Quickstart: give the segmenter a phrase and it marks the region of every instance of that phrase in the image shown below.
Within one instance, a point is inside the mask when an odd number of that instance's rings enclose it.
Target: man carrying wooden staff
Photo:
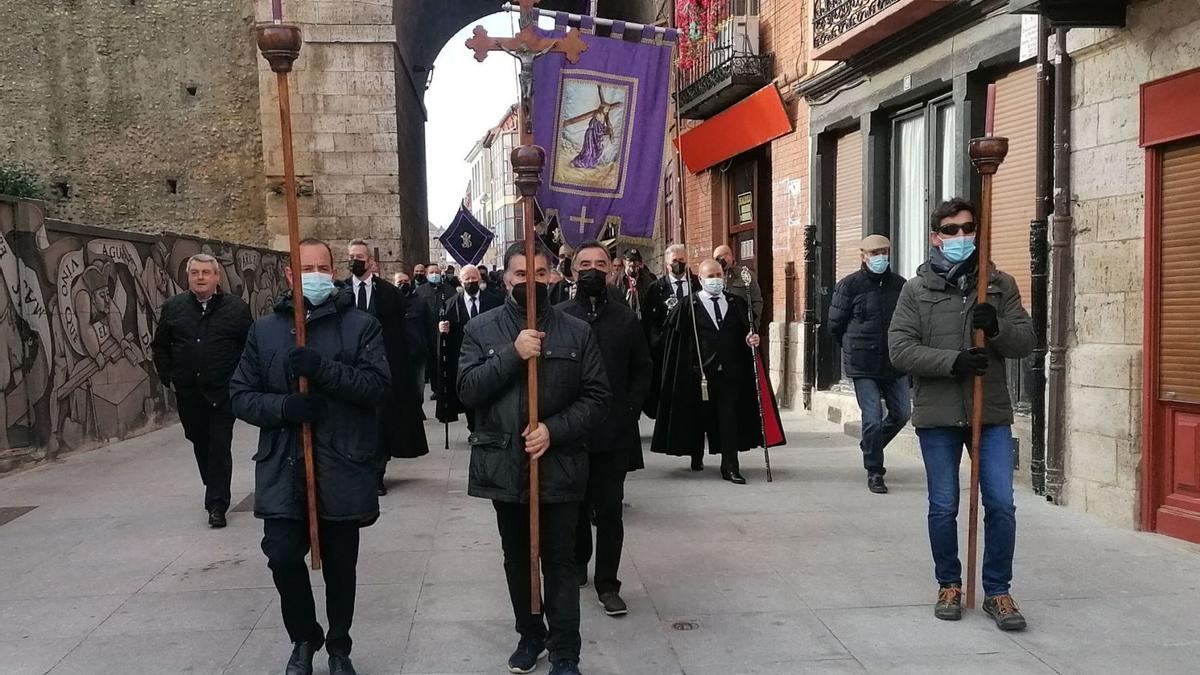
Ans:
[[[520,640],[507,665],[511,673],[529,673],[548,648],[552,675],[578,675],[581,644],[579,629],[579,592],[576,579],[575,538],[580,502],[584,499],[588,480],[587,437],[607,417],[610,391],[599,346],[588,324],[547,303],[548,255],[539,246],[533,257],[534,276],[528,276],[524,242],[511,244],[504,256],[504,278],[509,294],[504,305],[465,324],[457,386],[460,401],[475,412],[475,429],[470,435],[469,495],[493,500],[504,557],[504,569]],[[545,584],[545,618],[533,608],[530,534],[531,488],[539,491],[540,554]],[[529,368],[535,368],[540,388],[535,392],[539,423],[532,429],[528,422]],[[532,286],[537,329],[526,328],[527,286]],[[530,469],[540,458],[539,487],[531,487]]]
[[[287,675],[310,675],[315,652],[326,646],[331,675],[352,675],[350,630],[354,609],[360,528],[378,519],[377,477],[379,433],[376,411],[390,393],[390,375],[380,323],[370,313],[358,310],[351,290],[335,291],[333,257],[328,244],[317,239],[299,241],[299,254],[285,271],[289,282],[300,274],[303,298],[283,297],[272,314],[262,317],[251,327],[243,353],[230,385],[232,408],[238,418],[261,428],[255,460],[255,515],[265,523],[262,545],[278,591],[285,626],[294,648],[286,670]],[[310,547],[309,526],[301,436],[304,425],[311,425],[316,473],[315,490],[329,629],[325,634],[316,617],[309,575],[304,558]],[[295,346],[293,303],[302,303],[308,342],[303,346]],[[309,392],[300,391],[298,379],[308,378]]]
[[[928,527],[939,591],[934,613],[941,620],[961,619],[963,578],[958,552],[959,469],[963,447],[970,445],[976,375],[983,377],[982,427],[979,454],[979,482],[985,514],[985,546],[982,573],[985,610],[1002,630],[1022,630],[1026,623],[1010,593],[1016,529],[1013,483],[1012,407],[1007,388],[1005,359],[1019,359],[1030,353],[1036,339],[1014,278],[985,261],[987,273],[986,304],[976,302],[980,257],[976,240],[980,221],[978,208],[970,202],[956,198],[939,205],[932,214],[929,257],[902,289],[889,331],[890,359],[899,370],[913,376],[915,393],[912,420],[917,432],[926,469],[929,496]],[[986,339],[985,347],[973,347],[973,334],[981,329]]]

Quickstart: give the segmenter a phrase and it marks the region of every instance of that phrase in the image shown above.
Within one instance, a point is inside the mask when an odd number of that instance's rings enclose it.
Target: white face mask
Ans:
[[[702,287],[710,294],[714,296],[719,296],[724,291],[725,281],[723,278],[708,278],[701,280]]]

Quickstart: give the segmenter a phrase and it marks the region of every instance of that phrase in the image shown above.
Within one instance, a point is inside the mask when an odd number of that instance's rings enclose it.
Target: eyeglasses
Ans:
[[[965,223],[957,223],[942,225],[936,228],[937,232],[945,236],[956,236],[960,233],[967,235],[974,234],[977,230],[978,225],[974,222],[967,222]]]

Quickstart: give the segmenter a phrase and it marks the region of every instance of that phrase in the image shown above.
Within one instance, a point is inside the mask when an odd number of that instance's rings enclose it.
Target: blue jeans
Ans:
[[[906,375],[896,378],[880,378],[860,377],[853,380],[857,401],[862,413],[862,440],[860,445],[863,455],[863,464],[868,474],[885,474],[884,461],[884,449],[906,425],[911,415],[911,397],[909,379]],[[884,405],[888,414],[884,418]]]
[[[985,426],[982,431],[981,446],[980,487],[984,512],[984,550],[982,570],[982,585],[986,597],[1007,594],[1010,588],[1016,531],[1015,507],[1013,493],[1013,445],[1010,426]],[[959,507],[959,470],[963,447],[970,442],[970,429],[954,427],[916,429],[926,470],[929,496],[928,528],[937,582],[941,584],[962,583],[961,564],[958,557],[957,518]]]

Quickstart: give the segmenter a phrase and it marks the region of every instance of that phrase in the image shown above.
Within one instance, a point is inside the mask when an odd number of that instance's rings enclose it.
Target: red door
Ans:
[[[1144,446],[1143,527],[1200,544],[1200,376],[1200,275],[1195,274],[1194,261],[1200,258],[1200,120],[1193,112],[1200,104],[1200,69],[1143,86],[1142,98],[1142,143],[1147,149],[1146,319],[1144,349]]]

